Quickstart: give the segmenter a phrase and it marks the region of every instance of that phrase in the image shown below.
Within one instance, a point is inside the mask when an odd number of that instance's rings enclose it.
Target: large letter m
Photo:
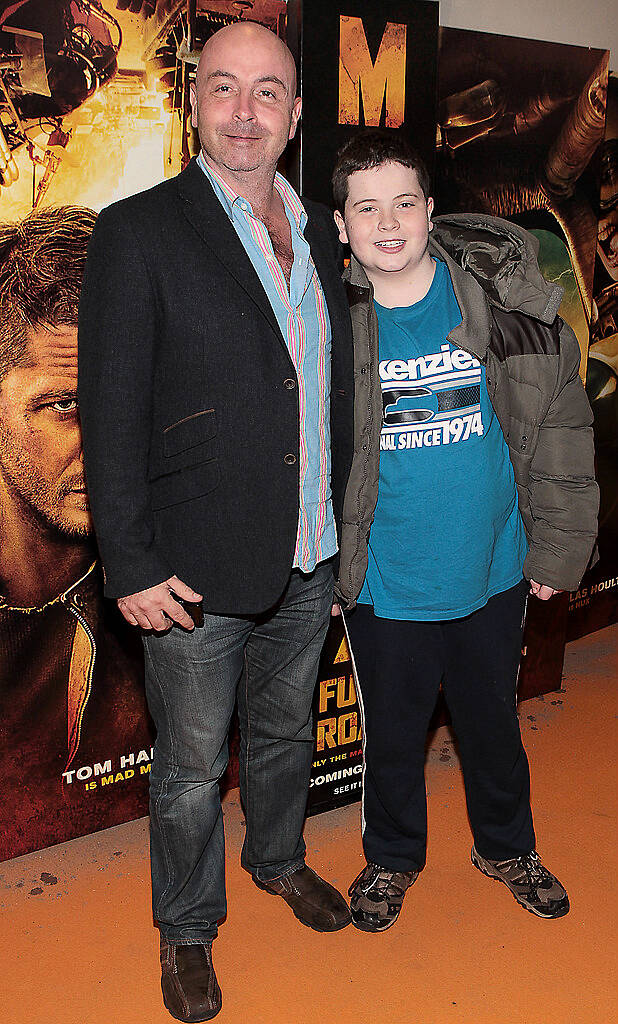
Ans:
[[[386,108],[385,127],[397,128],[403,125],[405,102],[406,40],[407,25],[387,22],[374,65],[371,59],[362,19],[355,17],[340,16],[339,83],[339,124],[360,124],[360,89],[362,93],[365,126],[379,126],[384,96],[386,92]]]

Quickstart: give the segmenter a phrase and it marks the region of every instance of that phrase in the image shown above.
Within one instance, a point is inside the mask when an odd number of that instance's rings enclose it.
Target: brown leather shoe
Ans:
[[[324,932],[336,931],[348,925],[351,920],[349,909],[343,897],[337,890],[306,865],[291,874],[264,883],[253,876],[253,880],[260,889],[282,897],[302,923],[317,931]]]
[[[184,945],[172,945],[162,938],[160,946],[162,975],[161,982],[164,1004],[171,1015],[178,1020],[186,1022],[198,1022],[207,1021],[218,1015],[222,1004],[221,991],[218,984],[212,961],[211,943]]]

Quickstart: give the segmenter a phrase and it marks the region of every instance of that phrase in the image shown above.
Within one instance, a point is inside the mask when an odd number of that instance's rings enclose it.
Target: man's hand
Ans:
[[[201,601],[202,597],[174,575],[166,581],[145,590],[118,599],[117,604],[123,616],[130,624],[139,626],[146,630],[165,631],[174,622],[191,632],[194,628],[194,622],[174,597],[176,595],[183,600],[193,603]]]
[[[533,580],[530,580],[530,593],[532,594],[541,600],[547,600],[561,592],[548,586],[539,584]]]
[[[341,616],[341,608],[338,602],[333,602],[331,610],[331,617]]]

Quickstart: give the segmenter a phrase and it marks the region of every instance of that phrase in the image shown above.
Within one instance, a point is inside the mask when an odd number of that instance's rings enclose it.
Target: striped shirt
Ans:
[[[251,261],[269,300],[296,372],[298,385],[300,418],[299,513],[295,553],[293,567],[309,573],[318,563],[337,553],[337,543],[330,489],[330,372],[331,326],[323,291],[304,233],[307,216],[301,201],[287,181],[277,173],[274,184],[281,197],[291,230],[293,259],[289,289],[285,276],[275,255],[269,234],[263,222],[254,215],[249,201],[238,195],[206,161],[201,151],[196,161],[209,180]]]

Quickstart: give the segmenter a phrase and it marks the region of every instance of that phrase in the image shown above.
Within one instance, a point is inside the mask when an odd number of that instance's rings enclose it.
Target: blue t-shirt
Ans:
[[[409,307],[385,308],[376,303],[384,416],[380,447],[379,496],[369,542],[369,567],[358,603],[372,604],[378,617],[430,621],[463,617],[484,606],[491,597],[508,589],[521,579],[527,543],[519,511],[513,471],[504,437],[487,393],[484,366],[469,353],[448,343],[447,334],[462,321],[446,264],[437,260],[433,280],[426,297]]]

